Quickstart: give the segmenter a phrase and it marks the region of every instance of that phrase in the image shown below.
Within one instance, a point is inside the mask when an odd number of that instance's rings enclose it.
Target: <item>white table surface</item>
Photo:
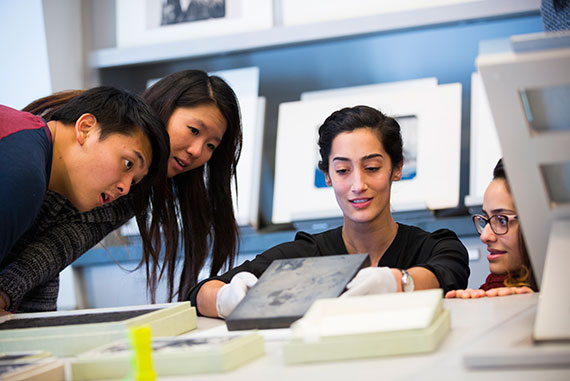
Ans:
[[[281,345],[288,335],[290,330],[271,330],[267,333],[261,332],[266,338],[266,355],[235,370],[226,373],[189,376],[165,377],[159,379],[170,380],[264,380],[278,381],[323,380],[475,380],[540,380],[570,380],[570,363],[565,367],[555,367],[473,370],[464,366],[464,356],[475,353],[526,348],[532,349],[531,337],[538,294],[467,300],[444,300],[444,308],[450,309],[452,320],[452,329],[437,350],[428,354],[387,357],[380,358],[299,365],[284,365]],[[226,332],[223,320],[199,317],[198,322],[198,329],[186,335],[207,335],[214,332]],[[570,351],[570,344],[565,344],[563,351]]]

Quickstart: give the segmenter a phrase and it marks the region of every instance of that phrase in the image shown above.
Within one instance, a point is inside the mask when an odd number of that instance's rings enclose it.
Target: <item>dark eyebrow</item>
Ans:
[[[138,158],[139,158],[140,162],[140,167],[143,168],[144,168],[145,164],[145,162],[144,158],[140,152],[135,150],[134,151],[133,151]]]
[[[378,153],[373,153],[375,154],[371,154],[364,156],[361,160],[363,161],[379,157],[382,158],[383,158],[383,155]]]
[[[497,208],[499,209],[495,209],[491,210],[491,215],[508,214],[515,214],[517,213],[513,210],[504,208]],[[488,216],[490,215],[488,212],[483,209],[482,208],[483,213]]]
[[[374,153],[372,154],[366,155],[361,158],[361,161],[365,161],[371,159],[376,158],[378,157],[383,158],[383,155],[378,153]],[[336,161],[349,161],[351,160],[345,157],[335,157],[331,160]]]

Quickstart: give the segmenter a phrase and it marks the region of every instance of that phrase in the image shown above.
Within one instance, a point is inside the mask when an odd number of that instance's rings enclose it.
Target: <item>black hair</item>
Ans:
[[[241,119],[237,97],[229,85],[222,79],[199,70],[184,70],[165,77],[144,92],[143,97],[152,108],[156,110],[166,126],[175,109],[183,107],[189,108],[204,105],[214,105],[219,109],[228,125],[220,143],[213,153],[210,159],[205,165],[177,175],[169,180],[175,193],[168,199],[170,213],[160,224],[165,236],[166,251],[161,264],[162,272],[158,275],[159,261],[156,253],[143,252],[147,264],[148,286],[153,291],[164,270],[167,274],[169,298],[174,296],[173,282],[180,231],[183,238],[183,265],[178,290],[178,300],[187,300],[190,290],[197,282],[198,275],[210,254],[210,276],[216,275],[226,263],[231,268],[239,246],[239,232],[234,213],[230,182],[236,177],[236,169],[242,146],[242,134]],[[173,213],[174,208],[178,209],[182,226],[178,227],[178,220]],[[151,227],[158,223],[157,216],[152,215]],[[149,257],[153,258],[152,265],[149,270]]]
[[[318,142],[321,159],[318,164],[320,170],[327,174],[329,169],[329,158],[334,138],[342,132],[350,132],[360,128],[370,128],[378,137],[384,148],[390,157],[392,164],[392,169],[403,164],[403,145],[400,127],[396,120],[369,106],[359,105],[360,106],[349,107],[333,112],[324,122],[318,130],[319,136]]]
[[[147,105],[140,97],[126,90],[108,86],[100,86],[85,91],[73,97],[54,111],[50,119],[65,124],[73,124],[84,114],[88,113],[94,115],[100,128],[100,141],[113,134],[119,134],[131,136],[140,130],[148,139],[152,149],[152,158],[147,176],[134,187],[141,198],[135,205],[135,212],[140,212],[149,204],[143,200],[151,190],[152,185],[166,177],[167,164],[170,153],[170,146],[169,137],[163,123],[152,108]]]
[[[28,112],[41,117],[47,122],[51,121],[54,113],[60,108],[72,99],[84,93],[86,90],[64,90],[33,101],[22,109],[22,111]]]

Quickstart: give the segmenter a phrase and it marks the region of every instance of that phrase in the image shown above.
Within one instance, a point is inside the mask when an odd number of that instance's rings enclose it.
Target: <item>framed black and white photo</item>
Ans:
[[[226,13],[226,0],[162,0],[161,9],[161,19],[160,24],[161,26],[192,22],[225,17]]]
[[[117,48],[126,47],[157,44],[186,40],[191,40],[270,28],[273,26],[273,1],[261,0],[116,0],[116,38]]]

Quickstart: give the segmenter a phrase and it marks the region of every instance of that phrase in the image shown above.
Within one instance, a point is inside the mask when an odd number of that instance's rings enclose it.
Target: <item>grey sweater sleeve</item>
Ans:
[[[57,301],[59,292],[60,280],[59,275],[56,275],[55,277],[29,291],[18,304],[17,311],[22,312],[36,312],[55,311],[57,308]]]
[[[32,228],[21,237],[1,265],[0,276],[0,290],[8,296],[10,304],[8,310],[18,310],[19,304],[32,289],[36,295],[42,294],[41,287],[53,287],[54,281],[62,270],[91,248],[112,231],[120,226],[133,216],[130,197],[126,196],[112,203],[85,213],[79,212],[66,200],[58,194],[52,193],[47,195],[39,215]],[[40,300],[36,297],[33,298],[36,305],[25,309],[37,311],[53,309],[57,296],[57,292],[42,293],[52,300]]]

